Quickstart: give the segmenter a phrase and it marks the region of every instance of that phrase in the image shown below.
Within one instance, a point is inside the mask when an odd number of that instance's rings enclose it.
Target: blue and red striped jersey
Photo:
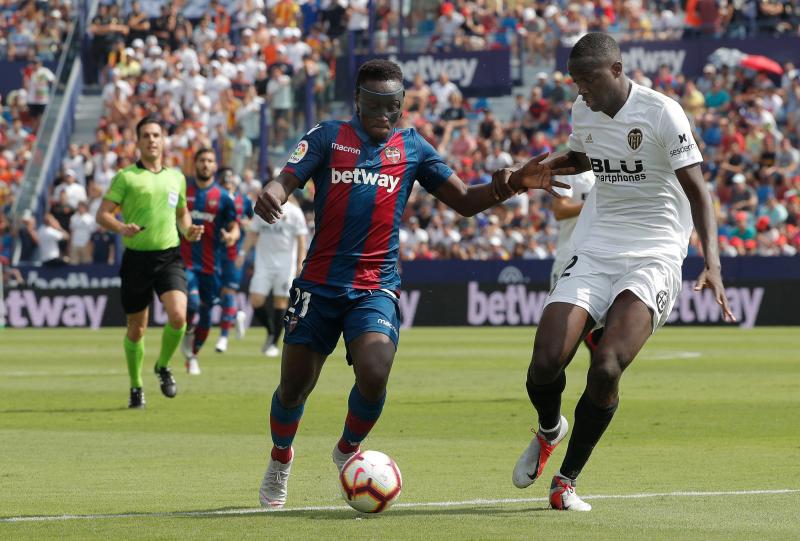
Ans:
[[[199,188],[194,179],[187,180],[186,198],[188,209],[195,225],[203,225],[204,229],[201,241],[191,243],[182,238],[181,243],[181,252],[186,268],[198,272],[210,274],[221,271],[221,258],[225,256],[225,247],[222,241],[221,230],[236,220],[236,211],[233,199],[227,191],[215,183],[204,189]]]
[[[233,245],[227,248],[227,256],[230,261],[235,261],[243,244],[245,235],[241,222],[243,218],[250,219],[254,216],[254,211],[253,204],[249,197],[238,191],[232,196],[236,213],[236,220],[240,227],[241,231],[241,235],[238,241]]]
[[[401,285],[397,266],[399,251],[399,234],[401,218],[416,179],[429,192],[434,192],[454,173],[432,146],[413,129],[395,129],[384,143],[377,143],[366,134],[357,118],[346,121],[326,121],[311,129],[298,144],[283,170],[297,177],[303,186],[309,178],[315,181],[315,231],[298,281],[303,288],[318,284],[359,289],[385,289],[396,291]]]

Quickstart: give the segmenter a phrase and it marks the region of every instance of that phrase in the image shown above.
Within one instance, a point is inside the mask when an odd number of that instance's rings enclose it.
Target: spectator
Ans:
[[[68,169],[64,171],[61,183],[57,185],[54,191],[54,197],[57,201],[62,199],[62,192],[64,195],[64,200],[67,206],[71,209],[77,209],[79,203],[87,201],[87,192],[83,185],[77,182],[75,170]]]
[[[33,120],[33,132],[38,127],[39,119],[44,112],[50,98],[50,86],[55,80],[55,75],[48,68],[44,67],[42,61],[38,57],[34,60],[33,69],[28,82],[28,109]]]
[[[95,229],[91,235],[90,240],[92,259],[92,263],[97,264],[107,264],[111,265],[115,264],[115,252],[116,248],[115,237],[116,236],[97,224]]]
[[[49,213],[45,215],[43,223],[39,228],[37,232],[40,260],[44,266],[60,266],[66,264],[61,254],[61,251],[59,246],[60,242],[65,241],[69,239],[69,235],[59,222],[53,215]]]
[[[94,215],[90,214],[88,210],[88,203],[85,201],[80,201],[78,205],[77,210],[70,218],[70,263],[74,265],[81,264],[87,264],[92,262],[91,245],[91,236],[96,226]]]

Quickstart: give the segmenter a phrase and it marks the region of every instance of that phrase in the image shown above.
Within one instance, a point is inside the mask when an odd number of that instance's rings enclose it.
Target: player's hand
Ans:
[[[184,237],[187,241],[192,242],[196,242],[200,240],[203,233],[204,227],[201,225],[192,224],[184,233]]]
[[[142,228],[136,224],[132,223],[125,223],[118,232],[124,237],[130,238],[134,236],[140,232]]]
[[[492,191],[494,196],[497,201],[503,201],[516,194],[516,192],[510,185],[509,181],[514,171],[508,168],[504,168],[496,171],[492,174]]]
[[[225,246],[229,247],[235,244],[238,240],[232,232],[224,229],[222,229],[221,234],[222,239]]]
[[[258,198],[254,209],[256,214],[269,224],[274,224],[280,219],[283,213],[280,201],[271,193],[266,188],[263,189]]]
[[[241,269],[243,267],[245,260],[245,255],[239,254],[241,255],[237,255],[237,257],[234,263],[237,269]]]
[[[700,274],[693,291],[700,291],[707,288],[713,291],[717,304],[721,307],[724,321],[729,322],[736,322],[736,318],[731,312],[725,292],[720,270],[718,269],[706,269]]]
[[[542,189],[548,192],[555,197],[559,198],[562,196],[553,188],[558,187],[568,189],[569,185],[553,179],[553,175],[567,175],[574,174],[576,168],[566,166],[567,158],[560,156],[552,160],[545,160],[550,154],[546,152],[531,159],[515,172],[516,184],[522,188],[535,189]]]

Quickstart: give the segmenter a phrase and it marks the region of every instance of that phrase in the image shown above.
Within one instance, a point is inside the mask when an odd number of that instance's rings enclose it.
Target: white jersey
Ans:
[[[685,257],[693,224],[688,200],[674,173],[677,169],[702,162],[702,157],[694,140],[687,117],[678,103],[662,94],[632,82],[631,94],[613,119],[603,113],[591,111],[580,96],[576,99],[572,111],[573,132],[569,139],[569,149],[587,154],[597,180],[584,205],[571,240],[572,250],[601,253],[612,253],[624,257],[655,257],[679,265]]]
[[[292,269],[292,275],[296,271],[297,255],[298,246],[297,237],[301,235],[307,235],[308,231],[304,215],[300,208],[295,204],[288,202],[283,206],[283,213],[280,219],[274,224],[269,224],[258,216],[254,216],[249,225],[248,230],[258,234],[258,240],[255,247],[255,265],[266,270],[278,269],[285,270]]]

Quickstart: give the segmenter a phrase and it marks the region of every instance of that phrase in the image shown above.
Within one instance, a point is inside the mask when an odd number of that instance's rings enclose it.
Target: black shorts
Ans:
[[[159,297],[164,293],[173,290],[182,291],[185,295],[188,291],[184,267],[179,248],[175,247],[166,250],[154,251],[141,251],[126,249],[123,254],[119,273],[121,280],[121,300],[123,308],[126,314],[131,314],[139,312],[147,308],[152,300],[154,290]]]

